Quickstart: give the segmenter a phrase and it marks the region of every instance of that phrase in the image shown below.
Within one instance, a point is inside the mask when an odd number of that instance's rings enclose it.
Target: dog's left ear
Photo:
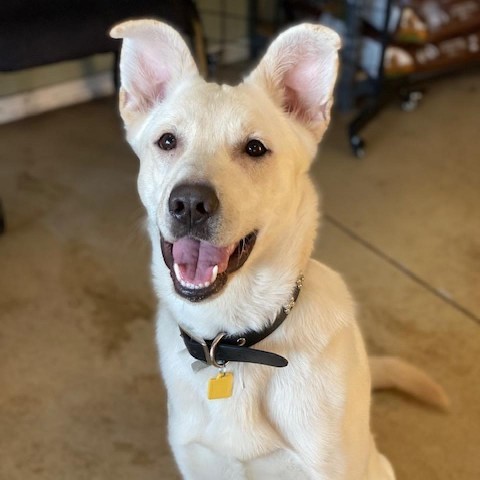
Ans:
[[[183,80],[192,76],[198,75],[198,70],[187,46],[180,34],[167,24],[150,19],[127,21],[115,26],[110,32],[111,37],[123,39],[120,62],[120,75],[121,79],[120,98],[120,112],[125,124],[128,124],[140,115],[146,113],[156,104],[163,101],[170,91],[174,88]]]
[[[338,69],[338,51],[341,45],[340,39],[337,33],[330,29],[319,25],[309,24],[302,24],[284,31],[271,45],[258,66],[246,80],[260,86],[287,112],[294,116],[308,128],[314,135],[317,141],[321,139],[330,119],[330,112],[333,102],[333,92]]]

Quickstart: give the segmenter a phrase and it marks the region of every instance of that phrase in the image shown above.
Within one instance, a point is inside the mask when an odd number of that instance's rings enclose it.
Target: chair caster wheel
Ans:
[[[414,111],[418,107],[419,103],[423,97],[423,93],[420,91],[412,91],[405,94],[401,95],[401,107],[403,111],[409,112]]]
[[[365,154],[365,144],[364,140],[360,137],[356,135],[355,135],[351,137],[350,138],[350,145],[354,154],[356,158],[363,158]]]

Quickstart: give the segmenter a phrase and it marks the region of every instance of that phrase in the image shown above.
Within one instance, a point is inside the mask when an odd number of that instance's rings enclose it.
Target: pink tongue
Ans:
[[[173,258],[175,263],[179,265],[182,277],[184,281],[197,285],[201,283],[210,282],[213,266],[218,265],[218,273],[224,272],[228,265],[229,258],[234,249],[234,246],[220,247],[216,247],[206,242],[185,237],[173,243]]]

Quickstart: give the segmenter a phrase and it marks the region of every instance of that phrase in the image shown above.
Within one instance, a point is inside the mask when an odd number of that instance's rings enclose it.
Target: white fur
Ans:
[[[340,275],[310,258],[317,225],[318,198],[307,172],[319,142],[328,124],[337,65],[338,35],[322,27],[302,24],[287,31],[274,42],[256,70],[237,88],[206,83],[198,76],[178,34],[164,24],[151,21],[135,21],[116,26],[111,35],[125,39],[121,62],[122,86],[120,109],[126,124],[128,140],[140,159],[139,192],[148,214],[148,226],[153,248],[152,277],[160,302],[157,324],[157,339],[162,373],[168,390],[169,440],[181,473],[187,480],[214,479],[223,480],[260,479],[385,480],[395,478],[388,461],[378,453],[369,428],[370,394],[371,385],[367,354],[355,319],[355,306]],[[167,206],[168,197],[174,185],[188,181],[207,181],[214,185],[221,204],[221,224],[214,238],[217,245],[230,245],[258,228],[258,240],[244,267],[232,274],[221,294],[194,304],[176,294],[160,251],[159,230],[168,241],[171,227]],[[247,329],[260,329],[273,320],[283,304],[287,303],[299,272],[304,271],[305,283],[297,304],[281,327],[255,347],[284,355],[290,362],[285,368],[239,363],[228,364],[228,370],[234,373],[234,392],[230,399],[206,400],[207,381],[217,373],[211,366],[195,374],[191,368],[192,360],[179,335],[179,324],[201,338],[211,339],[220,332],[238,333]],[[259,138],[273,153],[258,160],[246,156],[241,149],[249,138]],[[163,152],[154,144],[164,132],[172,132],[178,137],[178,148]]]

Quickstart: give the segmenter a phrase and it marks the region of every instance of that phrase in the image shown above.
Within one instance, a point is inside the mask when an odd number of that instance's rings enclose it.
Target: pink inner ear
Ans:
[[[329,98],[332,79],[332,66],[325,62],[319,62],[318,58],[304,58],[299,63],[292,67],[286,73],[284,78],[285,96],[285,110],[293,112],[301,118],[312,121],[324,119],[324,110]]]
[[[166,67],[160,64],[154,59],[148,56],[142,56],[138,66],[139,70],[136,82],[141,93],[146,107],[152,107],[154,104],[163,100],[165,96],[168,82],[170,79],[170,74]]]
[[[290,88],[298,92],[303,92],[307,94],[311,91],[315,81],[319,80],[315,63],[312,61],[303,61],[287,71],[285,78],[285,84]]]
[[[131,81],[125,84],[125,88],[126,92],[125,97],[125,106],[134,110],[145,110],[151,108],[154,104],[163,100],[166,94],[167,86],[171,76],[169,70],[150,54],[144,52],[135,55],[135,60],[124,66],[130,70],[128,77]]]

